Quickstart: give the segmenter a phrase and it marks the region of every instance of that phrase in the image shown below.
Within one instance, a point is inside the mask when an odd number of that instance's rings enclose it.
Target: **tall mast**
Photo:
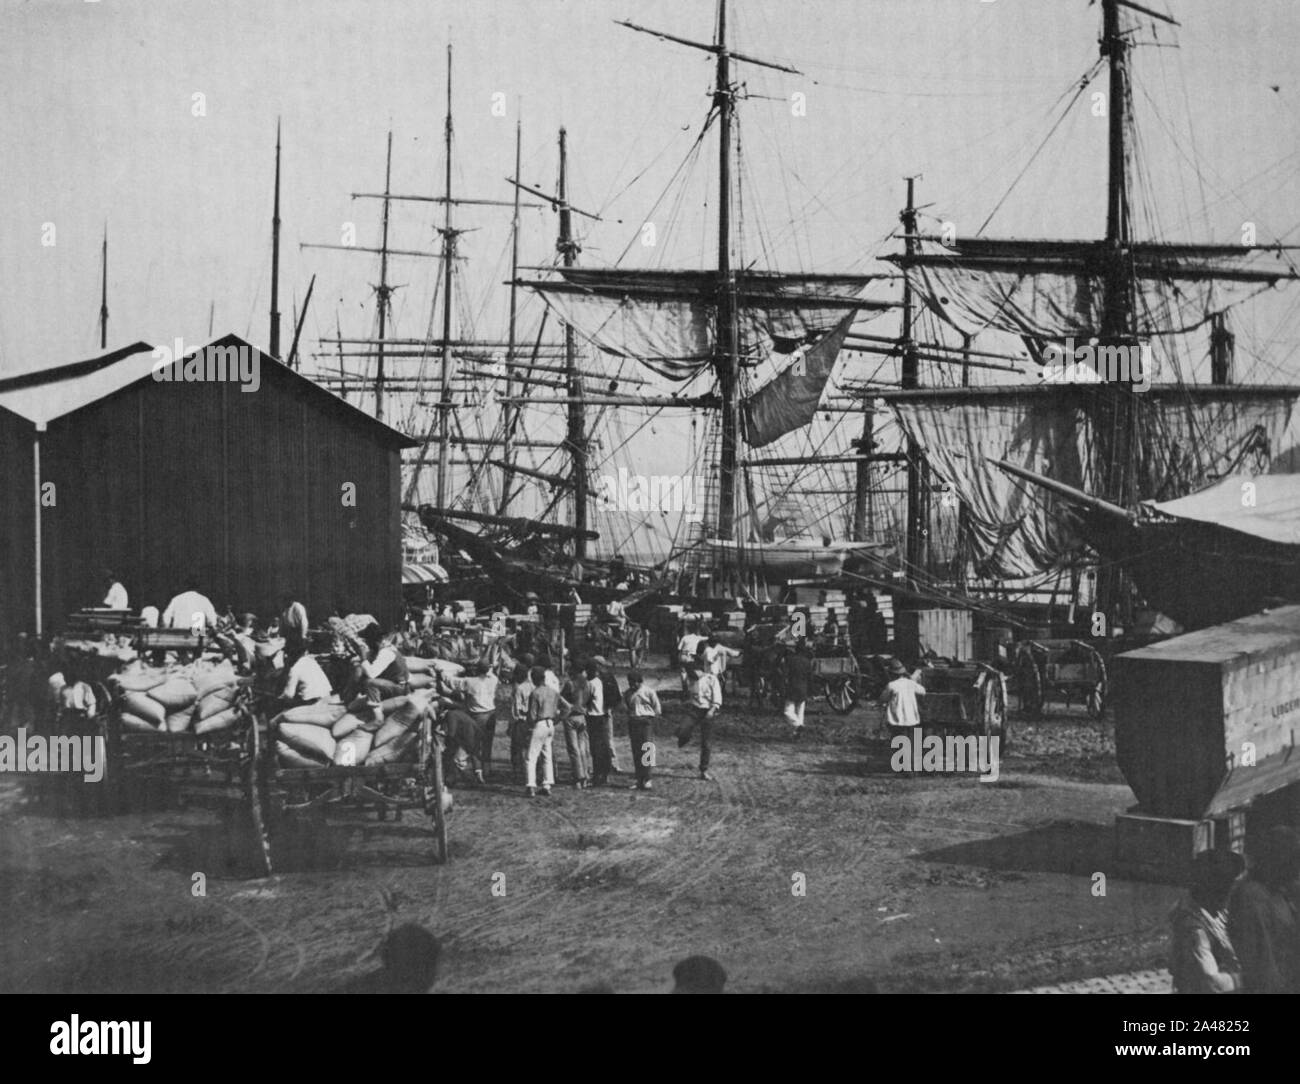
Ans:
[[[1103,32],[1099,50],[1109,66],[1108,156],[1108,185],[1103,312],[1099,338],[1106,344],[1132,346],[1136,344],[1134,320],[1134,278],[1131,263],[1131,221],[1129,195],[1127,130],[1130,98],[1128,60],[1129,43],[1123,33],[1119,0],[1103,0]],[[1137,499],[1134,464],[1136,411],[1133,393],[1118,384],[1103,384],[1094,391],[1095,423],[1099,436],[1100,497],[1123,507],[1132,507]],[[1124,591],[1118,569],[1109,566],[1098,571],[1096,608],[1114,618],[1123,608]]]
[[[630,29],[713,54],[717,58],[713,102],[719,117],[719,234],[715,300],[717,311],[713,358],[722,416],[719,473],[719,507],[716,531],[718,538],[733,538],[736,507],[736,476],[738,460],[739,405],[737,397],[738,334],[734,276],[730,261],[730,161],[734,92],[730,82],[731,60],[794,74],[803,74],[789,66],[730,51],[726,34],[727,0],[718,0],[716,37],[712,43],[704,44],[621,20],[620,24]]]
[[[732,114],[734,103],[730,82],[730,66],[726,35],[727,2],[719,0],[717,22],[717,53],[714,101],[719,113],[719,203],[717,269],[717,323],[714,361],[722,410],[717,535],[723,539],[733,538],[736,510],[736,475],[738,454],[737,335],[734,286],[730,263],[730,153]]]
[[[443,238],[443,326],[439,401],[437,405],[439,442],[436,490],[436,507],[446,508],[446,489],[450,430],[449,415],[451,407],[450,390],[450,347],[452,323],[452,295],[456,240],[452,225],[452,145],[453,131],[452,108],[452,45],[447,45],[447,73],[445,133],[444,225],[441,231]]]
[[[929,509],[926,465],[920,445],[909,437],[907,449],[907,497],[906,562],[909,580],[915,580],[918,573],[924,573],[928,567],[928,541]],[[901,388],[912,389],[919,387],[919,358],[913,330],[914,299],[909,280],[905,278],[903,286],[901,334],[900,344],[902,353]],[[908,177],[906,205],[900,216],[905,232],[905,252],[910,257],[917,253],[919,243],[914,195],[915,177]]]
[[[277,117],[277,127],[275,161],[274,200],[272,230],[272,260],[270,294],[270,318],[269,347],[271,356],[278,359],[280,355],[280,313],[278,308],[279,288],[280,208],[280,184],[281,142],[280,119]]]
[[[392,146],[392,130],[387,135],[386,167],[382,219],[382,231],[380,257],[380,281],[376,291],[378,302],[378,329],[377,362],[375,385],[376,419],[382,422],[384,418],[384,402],[385,368],[384,343],[386,334],[387,312],[391,290],[387,281],[388,239],[390,212]]]
[[[512,243],[505,386],[507,399],[513,396],[513,370],[517,325],[517,297],[519,265],[520,187],[516,184],[514,188],[514,194],[511,233]],[[512,465],[512,445],[513,427],[519,412],[518,405],[507,405],[503,417],[502,461],[508,466],[502,473],[502,487],[498,515],[505,515],[510,500],[514,474],[508,469]],[[516,129],[515,164],[514,177],[519,178],[521,171],[521,121],[517,118]]]
[[[107,301],[107,227],[105,223],[101,251],[101,306],[99,314],[100,330],[100,344],[101,350],[106,349],[107,339],[108,314]]]
[[[564,332],[565,362],[567,393],[570,398],[567,411],[568,419],[567,443],[570,455],[573,496],[573,526],[576,532],[585,532],[587,525],[587,453],[582,378],[577,368],[574,331],[566,322]],[[559,134],[559,172],[558,187],[559,209],[559,237],[557,245],[564,267],[573,267],[580,247],[572,238],[571,214],[568,202],[567,169],[567,138],[565,129],[561,128]],[[586,538],[584,533],[574,533],[574,555],[579,561],[586,556]]]

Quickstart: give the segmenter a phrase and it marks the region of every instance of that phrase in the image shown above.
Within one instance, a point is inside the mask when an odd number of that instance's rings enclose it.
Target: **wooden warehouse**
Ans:
[[[0,381],[0,482],[6,514],[0,540],[0,621],[7,645],[18,631],[58,632],[68,613],[103,600],[102,570],[111,568],[128,590],[131,607],[165,606],[191,572],[216,606],[271,616],[281,591],[291,591],[304,600],[315,624],[330,603],[372,613],[387,625],[399,620],[401,600],[400,456],[413,442],[233,335],[189,354],[181,365],[160,367],[170,357],[143,343],[79,363]]]

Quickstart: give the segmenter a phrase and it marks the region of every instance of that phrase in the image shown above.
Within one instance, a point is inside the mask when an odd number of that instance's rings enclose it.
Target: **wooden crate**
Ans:
[[[1244,807],[1254,799],[1300,780],[1300,755],[1292,755],[1300,726],[1300,606],[1290,606],[1187,634],[1116,656],[1110,663],[1111,703],[1115,711],[1117,760],[1142,809],[1150,815],[1198,820]]]
[[[926,650],[940,657],[966,661],[973,657],[973,622],[971,611],[952,609],[930,610],[903,610],[894,615],[895,638],[901,655],[911,659],[919,659]]]

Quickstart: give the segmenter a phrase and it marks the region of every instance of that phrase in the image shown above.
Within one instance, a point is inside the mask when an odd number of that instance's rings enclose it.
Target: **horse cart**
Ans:
[[[981,663],[960,663],[948,665],[933,664],[921,667],[916,677],[926,694],[917,699],[923,728],[960,731],[988,738],[998,737],[1004,750],[1009,740],[1007,717],[1007,685],[1005,675],[994,667]]]
[[[1048,639],[1021,642],[1017,647],[1012,663],[1012,690],[1016,695],[1022,711],[1032,715],[1040,714],[1047,700],[1060,701],[1067,707],[1074,703],[1082,704],[1093,719],[1101,718],[1109,691],[1105,661],[1099,651],[1083,640]]]
[[[285,837],[295,817],[319,816],[331,811],[376,812],[381,822],[390,817],[399,822],[406,810],[416,809],[428,816],[433,834],[433,862],[446,863],[448,852],[447,818],[452,806],[451,792],[444,785],[442,743],[431,706],[418,707],[415,695],[409,697],[407,706],[392,710],[376,735],[365,733],[364,747],[345,735],[337,742],[331,764],[319,764],[300,754],[286,740],[290,726],[337,730],[337,722],[328,728],[294,721],[293,710],[269,717],[264,697],[246,730],[242,797],[255,838],[253,861],[263,876],[273,874],[278,840]],[[379,742],[402,710],[411,717],[400,721],[386,744],[379,744],[367,755],[373,742]],[[392,748],[391,757],[374,755]]]

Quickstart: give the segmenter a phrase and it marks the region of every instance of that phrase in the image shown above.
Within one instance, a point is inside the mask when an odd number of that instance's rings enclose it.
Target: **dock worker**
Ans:
[[[185,590],[172,598],[162,615],[161,624],[163,628],[188,628],[200,634],[206,630],[215,629],[217,622],[215,608],[210,599],[198,591],[199,581],[197,575],[191,574],[186,576],[183,582]]]
[[[292,704],[324,703],[333,697],[333,690],[328,677],[313,654],[304,650],[296,658],[290,657],[289,666],[282,693],[282,699]]]
[[[125,588],[111,570],[105,570],[101,576],[106,593],[100,605],[104,608],[112,610],[129,610],[128,596]]]
[[[712,725],[722,706],[722,694],[720,684],[700,653],[687,669],[690,679],[688,692],[689,702],[688,708],[690,715],[677,732],[678,748],[684,747],[698,729],[700,740],[699,779],[710,782],[713,778],[708,770],[711,760],[711,739]]]
[[[683,693],[687,691],[689,680],[688,669],[694,662],[699,644],[705,639],[698,631],[698,624],[696,620],[690,619],[685,624],[685,630],[678,641],[677,652]]]
[[[1242,985],[1241,966],[1227,932],[1227,906],[1234,885],[1246,866],[1240,855],[1225,849],[1211,849],[1198,854],[1193,864],[1188,896],[1177,904],[1171,913],[1171,940],[1169,964],[1175,992],[1185,994],[1212,994],[1237,992]]]
[[[622,583],[626,576],[627,572],[627,568],[625,560],[619,553],[615,553],[608,567],[608,586],[617,588]]]
[[[1228,906],[1227,933],[1241,963],[1243,993],[1300,993],[1300,929],[1297,924],[1296,903],[1296,883],[1300,870],[1300,840],[1291,828],[1279,825],[1269,829],[1250,851],[1247,877],[1236,885]]]
[[[654,720],[662,714],[662,709],[655,690],[645,685],[643,675],[634,669],[628,674],[629,688],[623,699],[624,705],[629,712],[628,727],[629,742],[631,747],[636,781],[633,785],[635,789],[648,790],[652,788],[652,769],[654,762]]]
[[[586,717],[578,702],[585,694],[587,680],[580,665],[575,660],[571,665],[568,677],[561,691],[561,698],[570,705],[570,711],[561,718],[564,731],[566,750],[573,774],[574,789],[584,790],[590,786],[592,764]]]
[[[544,670],[535,666],[530,670],[529,681],[534,686],[529,698],[527,718],[532,728],[526,763],[526,794],[533,798],[537,791],[536,767],[540,757],[543,764],[542,794],[549,797],[554,781],[554,761],[553,748],[554,726],[556,718],[565,718],[573,708],[557,691],[546,684]]]
[[[886,707],[886,723],[891,728],[918,728],[921,723],[917,697],[925,695],[926,691],[914,676],[910,676],[905,666],[895,658],[890,664],[888,672],[891,679],[881,694],[881,701]]]
[[[386,636],[378,643],[374,659],[358,663],[356,676],[368,699],[374,702],[405,695],[410,691],[408,666],[399,648],[400,634],[394,633]]]
[[[607,712],[598,664],[594,660],[586,663],[583,669],[584,680],[575,685],[576,705],[581,711],[585,722],[592,766],[591,781],[600,786],[607,785],[612,753],[612,721]]]
[[[510,713],[510,735],[511,763],[517,779],[524,777],[526,759],[530,742],[531,728],[528,719],[529,700],[534,687],[530,677],[530,667],[520,660],[516,665],[513,677],[514,688],[512,693]]]
[[[711,633],[707,638],[702,651],[705,661],[709,665],[711,672],[721,680],[721,676],[726,671],[726,658],[741,658],[741,652],[722,644],[715,633]]]
[[[295,657],[306,648],[309,623],[306,607],[291,594],[286,593],[281,596],[282,611],[279,620],[279,634],[284,639],[286,653],[291,657]]]
[[[812,660],[813,656],[812,646],[805,640],[801,641],[795,651],[785,656],[782,661],[784,676],[784,717],[793,729],[793,740],[798,741],[803,731],[806,706],[813,674]]]
[[[439,672],[438,679],[440,692],[445,689],[457,697],[459,701],[441,697],[451,708],[443,721],[449,741],[458,747],[455,761],[457,768],[463,771],[471,758],[477,762],[474,771],[477,782],[484,783],[490,770],[495,724],[496,694],[499,682],[497,677],[482,661],[468,664],[465,677],[445,678]]]

